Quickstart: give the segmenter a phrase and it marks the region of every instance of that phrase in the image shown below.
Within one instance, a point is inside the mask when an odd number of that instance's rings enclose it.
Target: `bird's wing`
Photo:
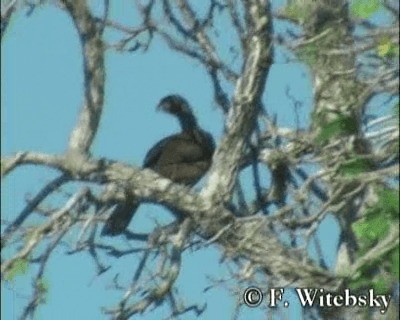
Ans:
[[[166,144],[168,144],[170,140],[176,136],[177,135],[172,135],[167,137],[166,137],[161,140],[154,145],[147,153],[144,160],[143,165],[144,168],[150,168],[154,166],[157,162],[162,154]]]
[[[215,150],[216,146],[215,147],[215,142],[211,134],[206,131],[200,129],[195,132],[196,139],[200,145],[205,149],[203,150],[207,150],[209,156],[212,157],[213,154]]]
[[[207,145],[210,141],[206,138],[199,140],[190,133],[179,133],[165,138],[160,141],[150,149],[145,158],[143,167],[147,168],[151,168],[156,171],[157,171],[160,166],[183,163],[192,163],[200,161],[209,160],[212,155],[213,149],[213,141],[211,141],[211,147]]]

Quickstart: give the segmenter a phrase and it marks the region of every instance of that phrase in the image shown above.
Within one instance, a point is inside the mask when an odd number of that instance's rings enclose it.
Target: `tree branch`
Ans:
[[[84,65],[84,79],[85,93],[84,102],[77,123],[70,136],[68,150],[82,153],[87,153],[97,132],[102,112],[104,97],[105,74],[104,69],[104,48],[101,36],[103,28],[96,25],[96,20],[91,14],[85,0],[79,0],[75,1],[69,0],[62,0],[62,1],[73,20],[81,41]]]
[[[270,12],[269,1],[248,1],[250,2],[246,9],[251,20],[252,28],[252,32],[247,38],[249,51],[245,53],[245,59],[242,74],[236,84],[233,106],[228,114],[226,126],[227,131],[220,143],[214,155],[213,162],[205,188],[202,192],[204,196],[214,198],[218,197],[221,202],[228,202],[231,197],[237,174],[240,161],[249,136],[254,126],[270,65],[271,65],[273,52],[271,43],[272,23]]]
[[[97,183],[115,183],[122,186],[132,195],[140,199],[145,199],[161,203],[180,212],[183,216],[190,217],[198,227],[198,232],[204,239],[209,239],[222,246],[226,252],[233,257],[244,257],[255,265],[276,275],[282,276],[287,282],[302,286],[318,286],[332,289],[337,287],[341,281],[326,271],[320,268],[311,262],[305,262],[290,250],[285,248],[269,230],[268,224],[263,224],[258,221],[254,225],[254,220],[245,221],[237,218],[219,201],[215,202],[211,199],[198,194],[182,185],[176,184],[147,169],[141,170],[121,163],[102,160],[86,159],[80,163],[69,155],[55,156],[27,152],[19,161],[19,165],[28,164],[33,164],[49,166],[60,170],[76,180]],[[124,200],[124,195],[116,193],[111,196],[116,201]],[[231,228],[221,233],[225,226],[231,224]],[[302,268],[297,267],[301,264]]]

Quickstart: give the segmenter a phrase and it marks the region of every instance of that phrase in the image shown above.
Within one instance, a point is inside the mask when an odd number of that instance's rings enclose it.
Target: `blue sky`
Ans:
[[[59,153],[65,150],[70,132],[74,125],[82,100],[82,59],[77,35],[68,16],[55,7],[46,6],[27,17],[22,13],[17,14],[1,46],[2,118],[2,154],[6,155],[17,151],[26,150]],[[219,139],[223,131],[222,113],[213,103],[212,88],[205,73],[197,63],[170,51],[163,43],[155,41],[147,53],[122,54],[109,51],[106,56],[106,85],[105,106],[100,128],[91,152],[96,157],[110,158],[140,166],[146,152],[156,141],[178,129],[177,123],[166,115],[155,112],[155,105],[165,94],[178,93],[186,97],[194,107],[201,125]],[[121,258],[113,264],[113,269],[100,277],[95,279],[95,267],[85,254],[66,256],[60,247],[50,261],[45,277],[50,285],[47,303],[39,308],[37,319],[104,319],[99,306],[113,306],[121,295],[106,289],[117,269],[129,280],[139,257]],[[235,301],[241,296],[231,296],[225,288],[219,288],[203,293],[203,289],[210,284],[206,276],[219,277],[227,276],[226,268],[219,264],[220,251],[214,247],[186,253],[181,273],[178,279],[178,287],[188,303],[208,304],[202,319],[230,319]],[[286,97],[285,90],[288,85],[293,95],[304,103],[300,118],[303,125],[307,120],[312,101],[311,85],[305,68],[295,63],[285,63],[278,53],[276,62],[271,69],[264,101],[269,113],[277,113],[278,125],[293,126],[295,121],[292,103]],[[3,181],[1,210],[3,218],[9,220],[16,216],[24,206],[26,196],[35,194],[43,184],[56,176],[56,172],[36,167],[25,167],[15,171]],[[17,319],[30,289],[30,278],[20,276],[12,283],[2,284],[2,319]],[[153,205],[145,205],[135,217],[132,230],[142,232],[150,229],[155,218],[165,222],[171,219],[168,213]],[[323,250],[334,253],[337,241],[337,227],[330,217],[321,227]],[[133,9],[127,4],[131,1],[122,1],[112,7],[112,15],[121,22],[128,22],[134,18]],[[244,309],[239,319],[264,319],[265,315],[259,310]],[[143,315],[141,319],[160,319],[165,316],[166,308],[162,307],[154,312]],[[294,303],[286,312],[288,319],[299,319],[299,308]],[[183,319],[196,319],[190,312]],[[330,255],[327,260],[332,263],[335,257]],[[220,35],[221,42],[230,40]],[[73,233],[66,238],[73,239]]]

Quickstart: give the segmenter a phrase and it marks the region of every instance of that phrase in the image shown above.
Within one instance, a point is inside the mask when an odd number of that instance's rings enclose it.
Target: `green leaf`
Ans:
[[[332,138],[336,136],[341,136],[350,135],[356,133],[357,129],[356,121],[353,117],[349,116],[337,116],[335,119],[324,125],[321,124],[321,130],[315,141],[318,144],[322,144],[328,141]]]
[[[395,103],[393,106],[392,110],[394,115],[397,117],[397,121],[396,122],[397,126],[400,126],[400,103]],[[400,139],[397,139],[397,143],[399,140]]]
[[[368,269],[367,267],[357,278],[353,279],[349,282],[349,289],[356,290],[362,288],[372,288],[378,294],[386,294],[390,292],[391,284],[391,278],[386,275],[388,274],[382,275],[384,274],[379,274],[371,278],[372,271],[370,265]]]
[[[368,172],[372,167],[372,163],[367,159],[359,157],[356,157],[352,159],[348,161],[347,161],[339,166],[339,171],[342,175],[347,176],[353,176],[361,173]]]
[[[38,280],[38,284],[39,298],[41,303],[46,303],[47,299],[47,295],[49,288],[48,282],[42,277]]]
[[[385,215],[376,215],[372,217],[366,217],[368,218],[355,222],[352,226],[353,230],[355,234],[360,241],[360,245],[364,250],[360,251],[365,251],[365,249],[369,248],[375,243],[381,239],[386,235],[389,229],[391,221],[387,219]]]
[[[382,39],[378,45],[377,48],[378,55],[381,57],[383,57],[387,55],[391,52],[392,48],[392,44],[390,39],[386,37],[387,38]]]
[[[7,272],[5,276],[5,280],[10,281],[14,280],[16,276],[25,274],[26,273],[28,269],[28,264],[29,266],[27,259],[18,259],[13,262],[11,269]]]
[[[383,189],[379,191],[378,190],[379,201],[378,203],[381,209],[386,213],[387,213],[395,218],[397,218],[399,213],[399,193],[397,190],[387,189]]]
[[[308,7],[303,5],[300,5],[296,3],[291,3],[284,8],[284,14],[293,19],[300,21],[304,20],[309,12]]]
[[[393,110],[394,116],[395,114],[398,118],[400,114],[400,103],[397,103],[393,105]],[[396,123],[399,125],[399,122]]]
[[[298,56],[300,60],[309,65],[313,65],[317,62],[318,54],[318,47],[314,44],[316,43],[312,43],[301,47],[296,51]]]
[[[399,280],[399,268],[400,270],[399,261],[399,251],[400,249],[398,245],[393,251],[391,255],[391,272],[395,278],[395,279]]]
[[[381,4],[379,0],[354,0],[351,4],[350,11],[352,15],[359,18],[366,19],[379,10],[381,6]]]
[[[379,258],[369,262],[361,267],[358,272],[356,276],[350,281],[349,286],[351,289],[368,288],[372,288],[379,294],[385,294],[389,292],[391,287],[392,283],[399,279],[399,245],[387,254]],[[376,273],[379,268],[381,272]]]
[[[377,52],[380,57],[396,57],[398,54],[398,45],[392,41],[389,37],[383,37],[379,42],[378,46],[377,47]]]
[[[391,49],[391,44],[388,42],[385,43],[382,43],[378,45],[377,50],[379,56],[382,57],[387,56]]]
[[[391,285],[389,277],[383,275],[379,275],[375,277],[375,278],[372,282],[372,287],[374,290],[376,294],[385,294],[389,292],[390,292],[390,287]]]
[[[370,282],[372,281],[368,278],[364,276],[360,276],[355,279],[350,281],[349,284],[349,288],[353,290],[356,290],[363,287],[370,287]]]

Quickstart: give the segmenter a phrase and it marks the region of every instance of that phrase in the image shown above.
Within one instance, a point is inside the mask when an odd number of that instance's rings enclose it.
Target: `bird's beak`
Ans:
[[[161,102],[157,105],[156,110],[157,112],[161,111],[165,111],[168,110],[168,104],[170,103],[166,102]]]

